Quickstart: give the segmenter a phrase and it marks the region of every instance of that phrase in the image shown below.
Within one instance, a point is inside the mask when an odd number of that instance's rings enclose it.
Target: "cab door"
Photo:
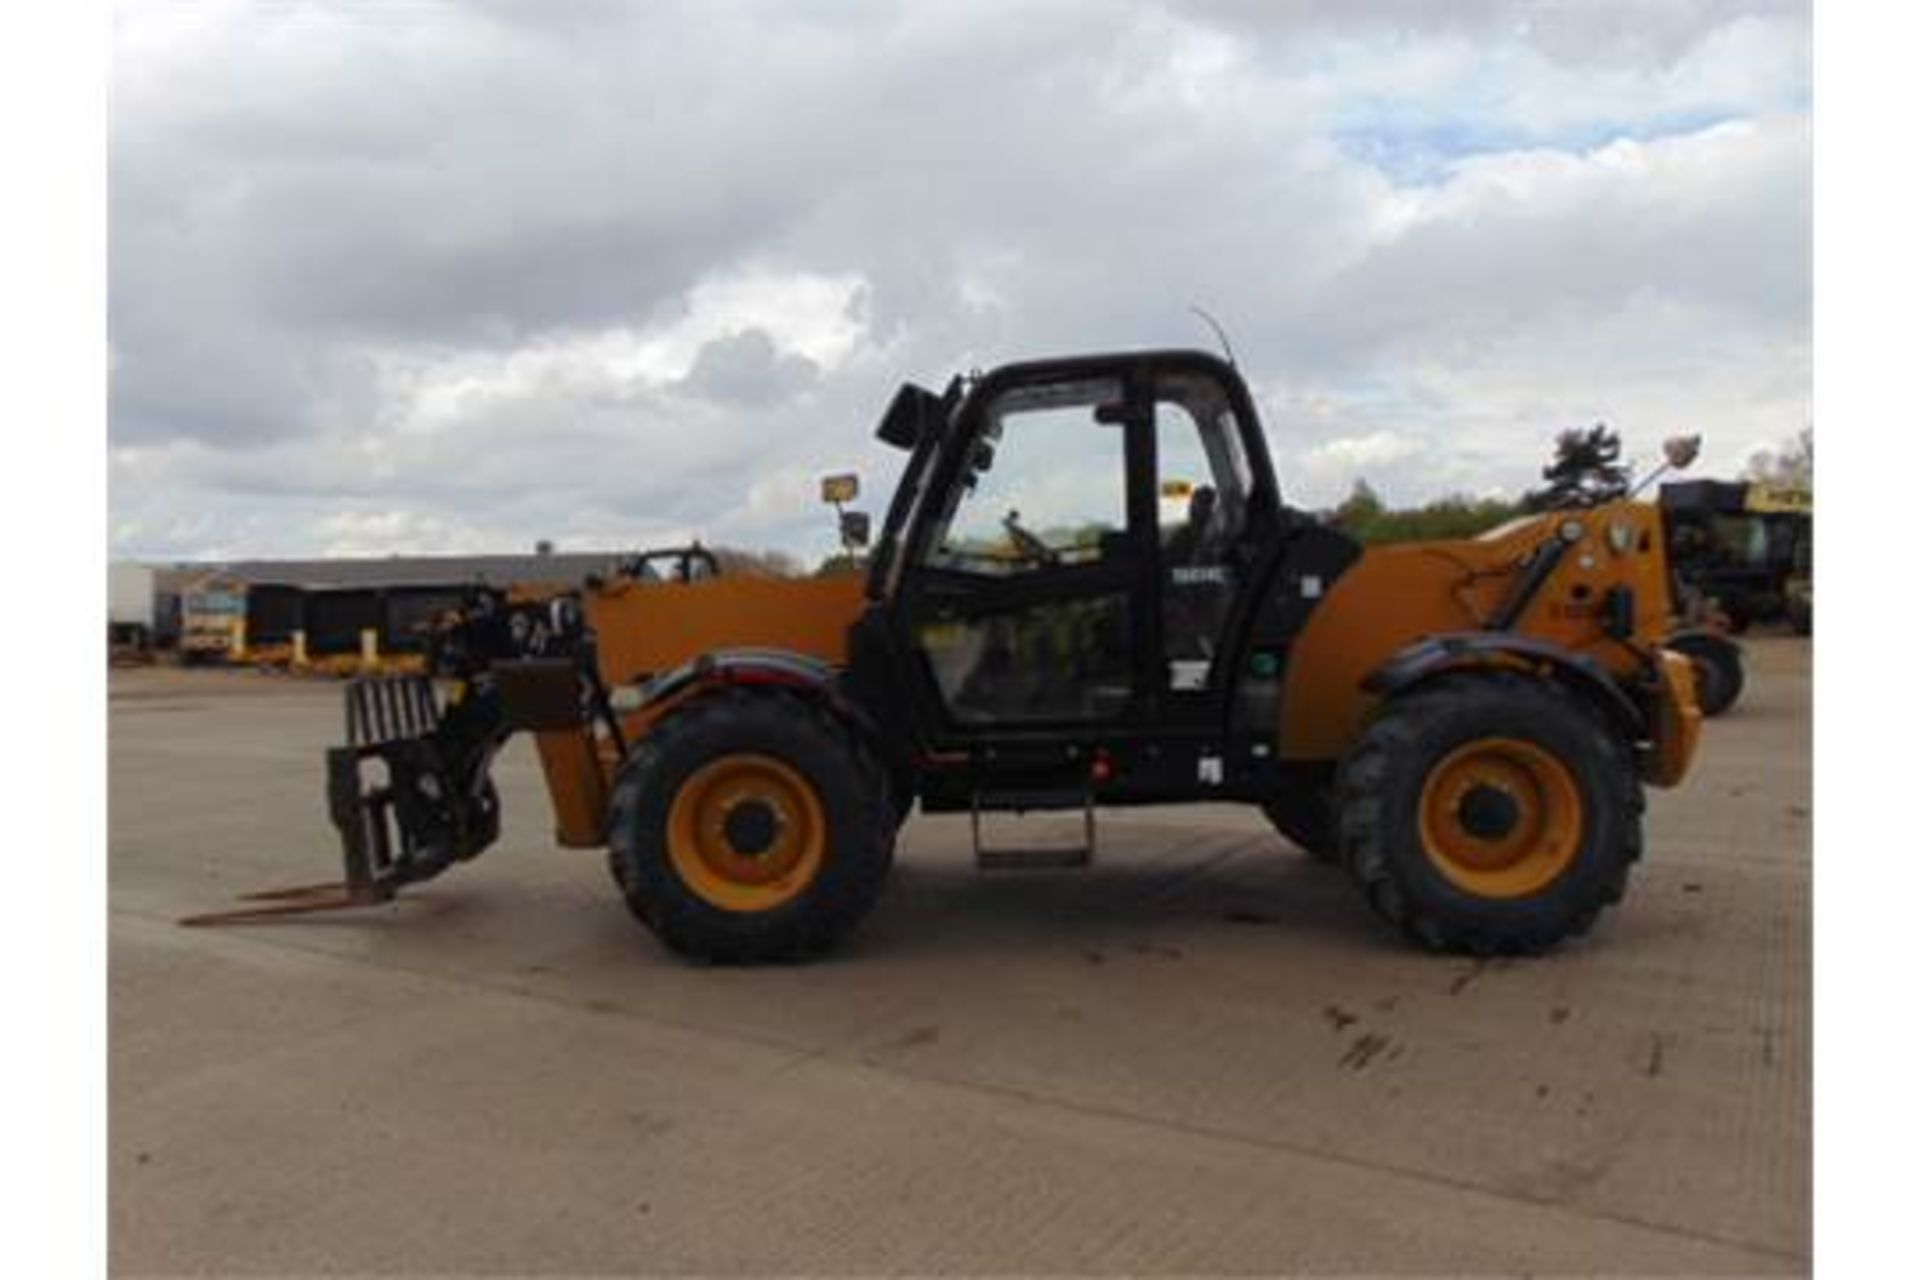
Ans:
[[[968,746],[1040,731],[1053,740],[1094,740],[1141,721],[1155,679],[1146,664],[1156,620],[1142,602],[1152,600],[1151,506],[1141,498],[1149,482],[1151,426],[1142,384],[1124,364],[1019,375],[979,389],[961,424],[957,457],[948,458],[935,485],[935,504],[915,538],[902,592],[901,623],[913,683],[941,746]]]

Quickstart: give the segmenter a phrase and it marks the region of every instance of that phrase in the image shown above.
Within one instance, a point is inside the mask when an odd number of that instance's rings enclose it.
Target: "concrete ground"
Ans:
[[[1648,854],[1627,897],[1587,939],[1539,961],[1476,963],[1415,953],[1377,928],[1341,875],[1309,863],[1252,815],[1220,806],[1144,811],[1103,821],[1100,864],[1088,871],[976,873],[962,823],[916,817],[903,832],[896,875],[873,918],[840,954],[810,967],[735,971],[694,968],[664,952],[625,915],[597,855],[553,849],[535,759],[517,743],[499,769],[508,829],[495,851],[384,908],[276,926],[187,931],[172,921],[245,890],[328,877],[337,857],[320,798],[321,750],[339,733],[338,686],[243,674],[119,671],[110,684],[111,1259],[116,1273],[1103,1272],[1803,1273],[1810,1251],[1810,676],[1804,641],[1756,640],[1744,703],[1710,728],[1700,769],[1684,791],[1651,795]]]

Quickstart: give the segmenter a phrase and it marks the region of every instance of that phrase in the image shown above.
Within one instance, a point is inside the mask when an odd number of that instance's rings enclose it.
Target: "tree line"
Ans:
[[[1567,429],[1556,436],[1551,457],[1540,473],[1544,484],[1515,499],[1451,495],[1414,508],[1390,509],[1366,480],[1357,480],[1350,495],[1325,518],[1366,544],[1473,537],[1520,515],[1599,505],[1628,495],[1633,490],[1634,465],[1622,459],[1622,442],[1617,432],[1602,423],[1583,429]],[[1753,454],[1742,474],[1741,479],[1810,490],[1813,482],[1813,433],[1809,426],[1778,447]]]

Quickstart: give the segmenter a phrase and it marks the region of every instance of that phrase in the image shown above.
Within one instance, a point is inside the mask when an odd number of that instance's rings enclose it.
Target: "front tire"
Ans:
[[[1741,651],[1733,642],[1709,632],[1694,632],[1671,638],[1666,647],[1683,654],[1691,661],[1695,674],[1696,694],[1703,716],[1714,717],[1723,713],[1735,704],[1744,688],[1744,671]]]
[[[1375,912],[1428,949],[1481,955],[1538,953],[1586,931],[1604,908],[1620,899],[1641,846],[1642,792],[1625,742],[1594,711],[1545,678],[1487,672],[1450,677],[1388,701],[1341,765],[1336,786],[1341,856]]]
[[[633,748],[616,781],[609,807],[609,861],[630,911],[677,953],[713,962],[745,964],[802,960],[826,951],[869,912],[890,869],[893,843],[889,789],[863,746],[826,711],[799,697],[763,691],[704,697],[665,720]]]

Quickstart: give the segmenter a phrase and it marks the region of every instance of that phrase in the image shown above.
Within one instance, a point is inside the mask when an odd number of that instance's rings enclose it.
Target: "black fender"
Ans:
[[[698,697],[707,691],[724,688],[774,687],[793,691],[816,703],[846,726],[884,767],[892,791],[911,802],[912,777],[893,766],[880,725],[843,689],[840,670],[817,657],[782,649],[742,647],[715,651],[702,655],[654,679],[643,688],[638,708],[643,710],[683,696]]]
[[[1632,742],[1644,741],[1650,731],[1645,711],[1606,667],[1590,656],[1538,638],[1511,632],[1478,631],[1432,635],[1400,651],[1366,677],[1362,688],[1380,695],[1397,693],[1438,674],[1484,666],[1503,656],[1549,667],[1554,676],[1599,709]]]
[[[705,653],[649,682],[642,690],[640,706],[644,707],[663,702],[695,687],[706,686],[780,685],[818,694],[830,690],[836,679],[835,667],[811,656],[776,648],[734,648]]]

